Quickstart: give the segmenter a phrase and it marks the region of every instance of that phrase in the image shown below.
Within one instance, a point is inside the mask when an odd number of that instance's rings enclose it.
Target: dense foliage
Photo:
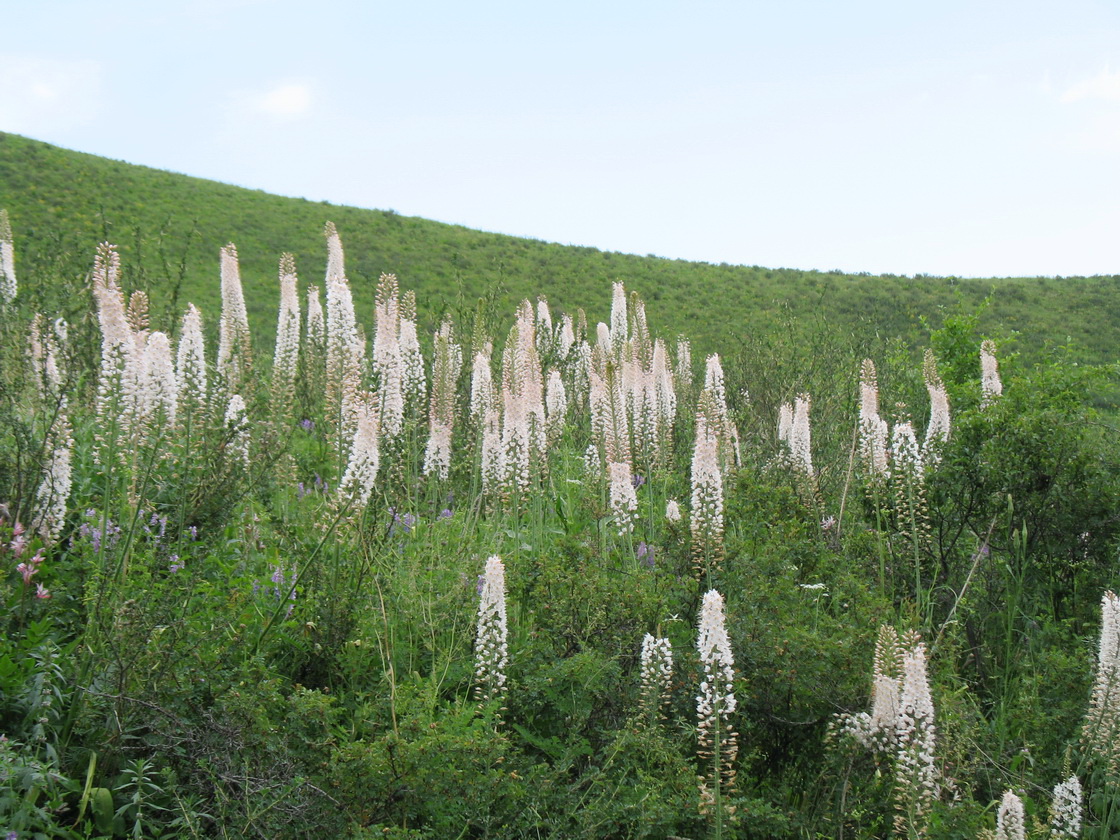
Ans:
[[[374,320],[347,321],[341,249],[328,258],[326,332],[307,327],[306,280],[300,282],[297,328],[289,364],[255,329],[278,296],[246,281],[248,321],[238,311],[233,252],[197,299],[190,283],[163,285],[105,247],[78,272],[68,243],[24,261],[16,224],[18,295],[0,303],[0,576],[0,824],[15,837],[557,837],[969,837],[1009,826],[1022,803],[1027,832],[1051,838],[1051,790],[1075,775],[1084,787],[1084,837],[1111,837],[1120,829],[1120,772],[1098,736],[1120,713],[1107,679],[1101,595],[1118,581],[1120,458],[1115,429],[1098,408],[1117,373],[1055,348],[1026,363],[1006,333],[997,333],[1002,394],[980,377],[986,310],[959,305],[930,329],[926,371],[907,342],[813,326],[740,335],[720,362],[674,363],[645,404],[637,380],[658,368],[657,325],[677,307],[664,293],[646,324],[642,301],[600,284],[592,310],[611,322],[597,330],[544,305],[505,312],[501,295],[454,307],[441,336],[424,335],[423,388],[413,395],[393,365],[412,357],[405,324],[442,322],[444,303],[413,302],[383,277]],[[863,358],[874,359],[885,425],[894,428],[887,474],[866,461],[860,373]],[[874,675],[897,680],[901,724],[878,730],[869,715]],[[916,467],[898,431],[930,425],[941,392],[951,407],[951,433],[922,442]],[[517,414],[552,370],[565,390],[536,422]],[[200,306],[210,333],[193,368],[188,300]],[[445,473],[431,447],[439,421],[453,419]],[[875,655],[881,627],[896,628],[897,653]],[[494,452],[525,469],[487,473]],[[488,403],[477,380],[484,367],[494,382]],[[375,259],[346,241],[359,267]],[[927,769],[916,744],[935,743]]]

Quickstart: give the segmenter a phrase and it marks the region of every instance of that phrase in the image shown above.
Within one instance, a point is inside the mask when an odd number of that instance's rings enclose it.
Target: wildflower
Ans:
[[[735,777],[734,762],[737,755],[737,740],[735,731],[730,727],[730,717],[737,705],[733,688],[734,662],[725,625],[723,596],[713,588],[704,595],[700,614],[697,645],[704,672],[697,701],[699,755],[703,761],[711,761],[710,769],[700,781],[701,812],[706,813],[713,807],[726,807],[721,797],[733,788]]]
[[[1002,393],[1002,384],[998,369],[998,365],[995,355],[995,344],[990,340],[984,340],[981,345],[980,353],[981,371],[981,389],[982,393],[981,406],[987,406],[994,402]]]
[[[666,506],[665,518],[670,522],[675,523],[681,521],[682,516],[679,504],[676,500],[671,499],[667,501]]]
[[[7,210],[0,208],[0,303],[10,303],[17,295],[17,283],[14,265],[14,259],[13,238]]]
[[[635,552],[637,560],[644,566],[648,568],[653,568],[655,564],[655,551],[653,546],[650,546],[642,540],[636,548]]]
[[[807,477],[811,478],[814,474],[811,451],[811,438],[809,414],[811,399],[808,394],[802,394],[796,398],[794,406],[792,423],[790,427],[788,443],[790,454],[795,470]]]
[[[691,529],[695,553],[702,571],[710,571],[719,561],[724,526],[723,511],[723,482],[718,461],[718,438],[709,424],[710,400],[706,396],[711,392],[705,391],[696,412],[696,435],[692,463],[692,480]]]
[[[1049,825],[1050,827],[1050,840],[1075,840],[1080,835],[1082,819],[1082,788],[1077,776],[1072,776],[1054,787]]]
[[[897,754],[895,781],[895,790],[900,813],[896,818],[896,826],[900,832],[925,836],[931,805],[937,794],[936,770],[934,751],[936,728],[934,724],[934,710],[926,672],[926,656],[924,643],[917,643],[902,656],[902,680],[896,724]]]
[[[950,411],[947,391],[937,371],[936,360],[931,350],[927,350],[924,357],[923,372],[931,406],[929,423],[923,447],[923,451],[928,461],[934,462],[939,458],[938,446],[948,440],[950,432]]]
[[[673,664],[672,647],[669,639],[654,636],[648,633],[643,638],[640,661],[641,697],[641,705],[648,719],[652,719],[669,700],[669,688],[672,675]]]
[[[503,695],[506,678],[505,670],[508,662],[506,605],[505,600],[504,566],[499,556],[492,556],[487,561],[481,585],[475,648],[476,660],[475,672],[477,698],[485,703]]]
[[[629,462],[615,463],[611,462],[608,467],[610,482],[610,503],[613,516],[620,535],[632,532],[634,527],[637,510],[637,498],[634,485],[631,479]]]
[[[453,517],[453,511],[449,509],[445,508],[439,513],[438,518],[442,520],[443,519],[448,519]]]
[[[292,399],[300,349],[300,310],[297,291],[297,280],[294,256],[288,252],[281,255],[279,267],[280,300],[273,368],[273,388],[279,411],[285,415]]]
[[[354,511],[361,511],[367,504],[371,495],[379,467],[378,429],[378,420],[375,402],[371,399],[366,399],[363,404],[358,417],[358,422],[351,445],[347,468],[339,486],[340,494],[348,496],[354,505]],[[316,486],[321,487],[326,493],[326,483],[316,474]]]
[[[194,305],[190,303],[182,320],[176,359],[177,392],[179,397],[177,416],[179,423],[185,427],[200,427],[206,417],[208,398],[207,372],[201,314]]]
[[[994,836],[995,840],[1025,840],[1025,817],[1023,804],[1020,798],[1010,791],[1006,791],[1003,796],[997,814],[997,823]]]
[[[184,568],[184,564],[180,560],[179,555],[173,554],[169,559],[169,571],[174,574],[178,572]]]
[[[1099,640],[1097,672],[1086,720],[1083,729],[1082,740],[1088,747],[1091,755],[1110,767],[1120,756],[1120,745],[1116,744],[1120,736],[1120,597],[1108,590],[1102,598],[1102,620]]]
[[[239,388],[243,376],[247,373],[250,362],[251,344],[248,320],[240,276],[237,251],[233,243],[229,243],[220,250],[222,314],[219,324],[219,347],[217,361],[218,370],[224,374],[231,388]]]
[[[300,428],[307,432],[311,432],[314,428],[314,422],[308,418],[304,418],[299,424]]]

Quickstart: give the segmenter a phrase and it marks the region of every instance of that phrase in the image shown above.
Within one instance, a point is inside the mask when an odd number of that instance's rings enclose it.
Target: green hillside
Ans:
[[[423,321],[430,326],[446,307],[472,306],[483,293],[496,294],[497,312],[510,312],[518,299],[542,294],[562,310],[584,307],[593,321],[607,318],[610,281],[620,280],[646,298],[654,325],[665,334],[684,333],[693,338],[699,350],[728,350],[749,337],[822,324],[848,335],[923,339],[922,315],[935,327],[944,308],[972,308],[990,294],[981,328],[1000,337],[1019,332],[1018,350],[1030,355],[1046,341],[1072,345],[1079,357],[1096,363],[1115,360],[1115,316],[1120,308],[1118,277],[981,279],[883,276],[709,264],[629,255],[487,233],[397,214],[283,197],[82,154],[14,135],[0,133],[0,206],[9,209],[15,236],[19,272],[30,284],[43,277],[81,277],[88,270],[96,242],[108,239],[119,246],[129,284],[170,288],[182,277],[180,294],[153,294],[153,300],[181,309],[189,299],[211,312],[217,311],[219,247],[232,240],[239,248],[251,323],[262,341],[274,332],[277,262],[281,251],[294,252],[303,282],[320,282],[325,261],[322,223],[334,220],[342,236],[360,313],[369,311],[378,274],[395,271],[405,289],[416,289]],[[155,312],[169,326],[172,312]]]

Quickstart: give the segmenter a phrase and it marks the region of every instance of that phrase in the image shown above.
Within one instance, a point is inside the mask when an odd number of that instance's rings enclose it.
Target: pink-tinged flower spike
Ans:
[[[14,254],[13,237],[7,209],[0,209],[0,303],[11,303],[17,295],[18,288],[14,264]]]
[[[1082,788],[1077,776],[1073,776],[1054,787],[1051,806],[1049,826],[1049,840],[1075,840],[1080,836],[1082,824]]]
[[[698,751],[701,762],[707,769],[700,779],[700,812],[705,815],[715,811],[719,820],[724,815],[733,816],[733,808],[728,807],[724,797],[734,788],[736,771],[733,766],[737,755],[737,736],[729,721],[737,706],[734,690],[734,661],[725,624],[723,596],[713,588],[705,594],[700,613],[697,646],[703,671],[697,702]]]
[[[451,458],[452,433],[456,417],[457,384],[462,365],[462,350],[454,340],[454,333],[451,321],[446,319],[434,336],[434,353],[432,383],[429,412],[429,438],[425,453],[423,469],[425,475],[435,474],[441,480],[447,480]]]
[[[551,369],[548,375],[545,391],[545,403],[548,441],[555,444],[563,430],[566,419],[568,404],[567,393],[559,372],[555,369]]]
[[[92,276],[92,290],[97,303],[99,323],[102,335],[101,362],[98,385],[97,408],[98,445],[95,451],[95,460],[103,466],[110,447],[120,449],[118,444],[129,435],[128,425],[132,407],[126,393],[126,380],[136,380],[129,373],[134,372],[138,356],[132,331],[127,320],[123,292],[119,284],[120,259],[114,247],[103,242],[97,249]],[[117,440],[108,440],[103,435],[114,432]]]
[[[1011,791],[1006,791],[1003,796],[997,814],[997,822],[994,836],[994,840],[1026,840],[1024,807],[1020,798]]]
[[[508,661],[508,638],[504,576],[504,566],[499,556],[492,556],[487,561],[484,574],[481,579],[475,650],[476,663],[475,667],[476,697],[483,702],[499,699],[504,694]]]
[[[852,715],[840,715],[838,722],[842,731],[850,735],[864,747],[877,753],[889,753],[895,748],[897,741],[897,725],[903,677],[903,658],[905,652],[894,628],[884,624],[879,631],[875,652],[872,680],[872,707],[870,713],[863,712]]]
[[[811,436],[809,415],[811,400],[809,394],[802,394],[796,398],[793,411],[793,420],[789,432],[789,449],[793,466],[796,471],[809,478],[814,477],[811,449]]]
[[[400,311],[399,330],[399,341],[402,369],[402,390],[406,405],[421,411],[426,396],[427,386],[424,365],[424,361],[418,339],[417,328],[417,312],[415,291],[409,290],[402,295]]]
[[[675,374],[677,380],[684,389],[691,387],[693,379],[691,348],[690,342],[684,336],[679,336],[677,342],[677,352]]]
[[[313,346],[321,349],[325,347],[326,330],[324,313],[318,285],[310,285],[307,291],[307,314],[306,337],[308,342]]]
[[[637,511],[637,498],[629,463],[623,462],[611,462],[608,466],[608,471],[610,482],[610,504],[613,517],[620,536],[633,532]]]
[[[193,429],[192,436],[197,439],[205,425],[208,411],[208,382],[201,314],[193,304],[189,304],[181,323],[176,365],[176,380],[179,403],[176,415],[181,427]]]
[[[722,474],[719,466],[718,439],[709,422],[709,415],[712,411],[710,392],[703,391],[696,413],[696,434],[692,462],[691,532],[694,564],[699,575],[709,574],[718,568],[722,560],[722,539],[724,527],[723,508],[724,503]]]
[[[178,405],[178,386],[169,337],[164,332],[156,331],[148,335],[145,370],[147,378],[145,390],[145,415],[148,422],[149,430],[157,436],[166,432],[166,428],[158,429],[152,427],[160,421],[168,426],[173,427],[176,421]]]
[[[927,464],[934,465],[940,458],[939,447],[950,438],[950,411],[948,394],[937,370],[936,360],[931,350],[927,349],[924,356],[923,373],[930,400],[930,418],[923,446],[923,453]]]
[[[360,513],[367,505],[371,496],[379,467],[378,428],[379,418],[375,400],[367,396],[360,401],[356,428],[351,445],[347,468],[339,485],[339,493],[341,497],[350,501],[354,514]]]
[[[488,339],[479,345],[475,350],[472,362],[471,381],[471,388],[469,410],[471,419],[477,423],[481,423],[489,411],[495,408],[497,404],[491,367],[492,343]]]
[[[1102,616],[1098,650],[1098,665],[1090,702],[1082,734],[1082,742],[1088,749],[1090,759],[1100,766],[1112,768],[1120,758],[1120,597],[1108,590],[1102,597],[1101,611]]]
[[[629,340],[629,334],[627,304],[627,298],[623,282],[614,282],[613,286],[609,333],[612,354],[620,353],[624,344]]]
[[[44,600],[49,599],[51,596],[50,590],[46,589],[40,582],[36,586],[35,596],[37,599]]]
[[[276,411],[284,417],[288,414],[294,394],[295,382],[300,350],[301,316],[298,295],[295,262],[292,254],[286,253],[281,255],[279,267],[280,299],[273,367],[273,392]]]
[[[226,452],[233,465],[238,469],[247,470],[250,463],[250,441],[249,424],[244,401],[240,395],[234,393],[229,400],[224,420],[229,441]]]
[[[359,336],[351,290],[343,269],[342,245],[333,224],[328,223],[325,230],[329,254],[326,281],[326,413],[330,423],[332,441],[341,450],[353,434],[356,417],[355,401],[361,382],[361,371],[365,350],[364,342]]]
[[[871,359],[865,359],[861,366],[860,382],[859,451],[864,471],[868,477],[874,480],[882,480],[888,476],[889,468],[889,428],[887,422],[879,415],[879,397],[876,368]]]
[[[939,794],[934,754],[936,733],[933,705],[927,675],[925,645],[917,642],[904,654],[902,683],[896,727],[897,749],[895,783],[895,795],[899,813],[895,818],[896,828],[902,836],[925,837],[928,831],[928,820],[933,802]]]
[[[237,250],[232,242],[220,249],[222,312],[219,327],[219,347],[217,361],[218,370],[225,376],[229,389],[238,390],[251,365],[251,342],[247,314],[240,276]]]
[[[995,344],[990,340],[984,340],[980,347],[982,406],[991,405],[1002,393],[1002,385],[995,353]]]
[[[47,461],[44,467],[43,478],[36,495],[36,516],[35,529],[46,543],[54,543],[60,536],[65,519],[72,481],[71,470],[71,452],[73,445],[67,413],[65,398],[61,398],[59,409],[46,441]]]

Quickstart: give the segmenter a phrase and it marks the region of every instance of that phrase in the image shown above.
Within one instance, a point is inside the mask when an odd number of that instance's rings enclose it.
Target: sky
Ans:
[[[622,252],[770,267],[972,277],[1120,274],[1120,4],[1112,0],[880,2],[821,0],[491,2],[220,0],[8,0],[0,45],[0,129],[76,150],[285,195],[398,212],[485,230]]]

